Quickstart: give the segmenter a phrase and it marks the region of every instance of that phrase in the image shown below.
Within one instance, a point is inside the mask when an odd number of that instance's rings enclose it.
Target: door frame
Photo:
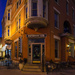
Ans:
[[[41,55],[40,62],[41,64],[42,62],[42,45],[46,46],[45,45],[44,43],[31,43],[31,59],[31,63],[33,63],[33,47],[32,46],[35,45],[40,44],[41,45],[40,52],[41,50],[41,54],[40,57]],[[45,49],[45,47],[43,48]],[[44,51],[45,51],[46,50],[44,50]]]

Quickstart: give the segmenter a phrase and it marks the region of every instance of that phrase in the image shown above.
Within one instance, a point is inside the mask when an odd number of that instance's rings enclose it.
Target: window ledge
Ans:
[[[60,60],[60,58],[55,58],[55,60]]]
[[[55,27],[55,28],[59,30],[59,28]]]

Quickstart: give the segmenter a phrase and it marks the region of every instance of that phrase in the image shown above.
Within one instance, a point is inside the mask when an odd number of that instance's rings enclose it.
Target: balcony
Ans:
[[[25,23],[26,27],[33,29],[39,29],[40,28],[47,27],[48,22],[45,18],[39,17],[31,17],[27,19],[26,18]]]

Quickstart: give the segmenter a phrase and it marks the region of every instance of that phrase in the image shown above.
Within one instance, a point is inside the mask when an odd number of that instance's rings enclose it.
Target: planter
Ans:
[[[23,68],[23,63],[19,63],[19,69],[22,70]]]

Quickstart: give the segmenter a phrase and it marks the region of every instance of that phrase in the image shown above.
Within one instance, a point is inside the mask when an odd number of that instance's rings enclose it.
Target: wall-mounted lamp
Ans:
[[[67,45],[67,48],[71,47],[69,46],[71,45]]]

